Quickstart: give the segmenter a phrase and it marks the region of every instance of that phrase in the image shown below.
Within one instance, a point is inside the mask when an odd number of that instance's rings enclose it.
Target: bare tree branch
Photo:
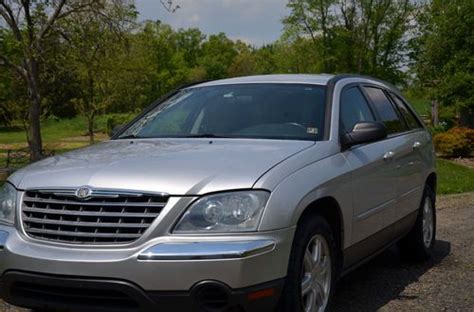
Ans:
[[[34,27],[32,18],[30,12],[30,0],[21,0],[21,3],[23,7],[25,17],[27,24],[27,30],[28,36],[30,43],[34,41]]]
[[[161,3],[165,9],[169,12],[174,13],[179,9],[182,8],[178,5],[174,5],[173,1],[171,0],[160,0]]]
[[[66,0],[61,0],[55,9],[53,13],[48,19],[48,20],[42,29],[41,29],[36,38],[36,41],[41,41],[47,33],[51,27],[59,17],[61,13],[62,9],[66,2]]]
[[[9,67],[13,69],[20,75],[24,78],[27,79],[27,74],[26,70],[22,67],[11,62],[10,59],[5,56],[0,54],[0,65],[3,65]]]
[[[0,14],[12,30],[15,37],[18,41],[22,42],[23,38],[21,32],[19,28],[18,23],[14,16],[12,9],[9,5],[6,4],[4,0],[0,0]]]

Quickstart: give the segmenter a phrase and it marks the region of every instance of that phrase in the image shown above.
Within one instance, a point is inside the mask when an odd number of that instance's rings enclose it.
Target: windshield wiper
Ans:
[[[119,137],[116,139],[140,139],[144,138],[133,134],[132,135],[122,136],[124,137]]]
[[[188,135],[184,137],[186,138],[229,138],[229,137],[213,134],[196,134],[194,135]]]

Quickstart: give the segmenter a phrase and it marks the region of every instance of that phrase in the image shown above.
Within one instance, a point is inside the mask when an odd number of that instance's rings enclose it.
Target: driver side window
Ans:
[[[341,95],[340,106],[340,119],[342,130],[345,132],[351,132],[355,125],[356,124],[362,122],[370,122],[375,121],[374,115],[370,109],[367,101],[363,95],[358,87],[354,86],[344,90]]]

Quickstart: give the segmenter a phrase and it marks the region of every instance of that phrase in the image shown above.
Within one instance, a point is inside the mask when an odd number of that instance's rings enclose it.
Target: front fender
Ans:
[[[344,248],[350,245],[350,234],[352,230],[353,200],[353,191],[351,177],[351,169],[348,163],[342,154],[338,153],[308,165],[294,172],[279,183],[273,190],[270,197],[259,228],[260,231],[265,231],[296,226],[300,217],[309,205],[319,199],[327,197],[332,197],[337,201],[341,210],[343,227],[345,232],[343,244]]]

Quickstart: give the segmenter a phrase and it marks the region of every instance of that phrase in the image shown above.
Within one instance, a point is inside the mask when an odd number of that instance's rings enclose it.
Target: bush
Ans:
[[[134,115],[130,114],[113,114],[115,115],[110,115],[107,119],[106,127],[107,129],[107,133],[110,137],[115,127],[122,125],[124,125],[131,121],[134,117]]]
[[[449,157],[469,157],[473,153],[474,149],[474,129],[455,127],[446,132],[435,135],[434,140],[436,151],[444,156]]]
[[[448,130],[447,125],[447,124],[442,122],[437,126],[428,126],[429,129],[433,136],[437,136],[435,135],[446,132]]]

